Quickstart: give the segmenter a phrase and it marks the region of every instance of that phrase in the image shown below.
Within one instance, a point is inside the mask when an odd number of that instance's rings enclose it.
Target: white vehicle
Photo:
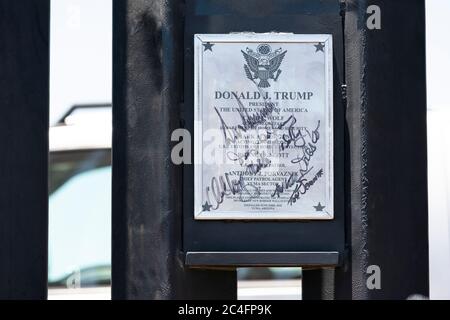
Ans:
[[[71,109],[56,126],[50,128],[49,138],[50,150],[49,181],[49,288],[71,288],[109,286],[111,275],[111,137],[112,129],[111,106],[106,105],[96,106],[78,106]]]

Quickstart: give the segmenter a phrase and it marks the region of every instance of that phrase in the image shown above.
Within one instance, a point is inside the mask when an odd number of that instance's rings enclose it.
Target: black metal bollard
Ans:
[[[170,156],[172,131],[180,127],[180,106],[182,102],[183,78],[183,3],[179,1],[119,1],[114,1],[114,29],[113,158],[113,216],[112,299],[233,299],[237,296],[235,271],[205,271],[191,270],[184,266],[184,257],[182,249],[182,168],[172,164]]]
[[[411,1],[402,0],[396,1],[347,1],[345,33],[346,41],[346,68],[348,92],[347,124],[348,136],[346,147],[347,182],[346,186],[347,200],[347,242],[350,249],[345,268],[336,269],[334,276],[326,279],[320,276],[323,271],[305,271],[305,277],[321,278],[322,282],[316,285],[324,288],[335,287],[335,299],[405,299],[414,294],[429,296],[427,180],[425,34],[425,5],[423,0]],[[381,29],[368,29],[366,25],[368,5],[378,5],[381,13]],[[317,298],[317,291],[307,289],[304,294]]]
[[[48,195],[47,172],[48,155],[49,49],[50,0],[25,0],[21,1],[0,1],[0,146],[1,150],[0,165],[0,299],[47,299],[47,263]]]

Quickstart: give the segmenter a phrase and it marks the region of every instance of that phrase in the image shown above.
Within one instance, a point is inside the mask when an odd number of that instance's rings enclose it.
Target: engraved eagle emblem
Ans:
[[[283,52],[281,48],[273,52],[271,46],[267,44],[260,44],[257,48],[256,52],[251,49],[247,48],[245,53],[242,49],[241,51],[247,63],[243,67],[248,78],[252,81],[259,79],[258,87],[263,88],[271,87],[268,80],[271,79],[277,81],[282,71],[279,69],[284,58],[287,52],[287,50]]]

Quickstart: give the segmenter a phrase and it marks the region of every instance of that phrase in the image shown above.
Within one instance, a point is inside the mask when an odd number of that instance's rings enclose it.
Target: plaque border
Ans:
[[[333,36],[329,34],[304,34],[282,33],[232,33],[228,34],[194,34],[194,41],[194,220],[291,220],[295,221],[310,220],[334,220],[334,147],[333,100],[334,96],[333,67]],[[232,43],[236,42],[249,43],[258,43],[262,42],[275,43],[325,43],[325,88],[328,88],[326,95],[326,107],[328,111],[326,115],[328,138],[326,145],[328,152],[326,156],[326,166],[330,173],[326,182],[328,186],[326,197],[328,212],[303,213],[281,212],[259,212],[257,216],[252,212],[238,212],[216,211],[208,213],[203,211],[202,192],[203,140],[201,135],[203,128],[201,119],[203,102],[201,93],[203,57],[203,44],[208,42],[219,43]]]

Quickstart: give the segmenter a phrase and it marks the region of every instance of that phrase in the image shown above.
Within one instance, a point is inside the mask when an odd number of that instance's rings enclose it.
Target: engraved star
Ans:
[[[204,211],[211,211],[210,208],[211,210],[212,206],[211,204],[210,206],[207,200],[203,206],[202,204],[203,210]]]
[[[317,45],[313,45],[316,47],[316,52],[322,51],[323,53],[324,51],[325,45],[322,43],[318,43]]]
[[[316,212],[323,212],[323,210],[325,207],[326,206],[322,206],[320,202],[319,202],[317,206],[312,206],[315,208]]]
[[[210,43],[210,42],[205,43],[203,44],[204,48],[204,52],[206,52],[208,50],[212,52],[212,47],[215,45]]]

